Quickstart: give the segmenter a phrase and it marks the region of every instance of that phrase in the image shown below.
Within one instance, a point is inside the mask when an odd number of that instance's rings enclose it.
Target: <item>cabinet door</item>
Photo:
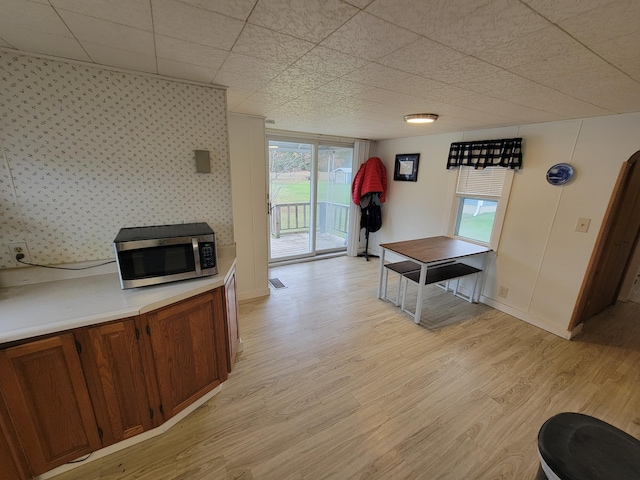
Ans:
[[[0,350],[0,389],[27,460],[34,474],[40,474],[102,447],[73,335],[68,333]]]
[[[228,372],[231,372],[232,368],[238,348],[239,342],[238,312],[236,286],[236,274],[234,269],[225,285],[226,315],[226,323],[228,344],[227,353],[227,368]]]
[[[191,298],[174,305],[146,314],[147,332],[150,337],[151,349],[156,372],[157,382],[165,420],[173,416],[217,386],[226,379],[226,348],[222,288],[218,288],[211,292]]]
[[[22,450],[19,444],[16,433],[8,413],[2,396],[0,394],[0,479],[6,479],[25,480],[32,477]]]
[[[80,355],[89,387],[89,391],[99,426],[103,432],[102,442],[104,446],[129,438],[152,428],[153,412],[150,407],[145,384],[145,379],[139,347],[139,335],[133,318],[126,320],[84,328],[77,334],[82,340],[83,347]]]

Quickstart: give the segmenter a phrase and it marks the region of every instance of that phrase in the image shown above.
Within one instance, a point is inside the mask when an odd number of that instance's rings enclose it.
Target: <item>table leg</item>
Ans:
[[[382,298],[383,279],[384,271],[384,267],[385,249],[381,248],[380,260],[379,269],[379,280],[377,292],[377,297],[378,299]]]
[[[483,253],[483,260],[481,276],[478,283],[479,283],[478,288],[476,293],[475,291],[475,303],[479,303],[479,300],[485,284],[487,271],[488,271],[490,260],[490,252]]]
[[[416,305],[415,312],[414,321],[417,325],[420,323],[423,295],[424,287],[426,282],[427,270],[427,266],[424,264],[421,265],[420,277],[418,285]]]

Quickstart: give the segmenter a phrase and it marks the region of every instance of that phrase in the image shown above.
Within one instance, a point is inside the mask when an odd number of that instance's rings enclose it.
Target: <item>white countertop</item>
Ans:
[[[125,290],[121,289],[117,273],[112,273],[61,280],[0,288],[0,344],[108,321],[142,314],[224,285],[227,278],[235,264],[235,256],[221,256],[218,260],[218,275],[195,279]]]

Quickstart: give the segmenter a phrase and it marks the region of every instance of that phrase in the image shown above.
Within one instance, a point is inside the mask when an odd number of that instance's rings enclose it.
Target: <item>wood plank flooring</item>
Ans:
[[[220,393],[164,435],[61,475],[55,480],[176,479],[493,479],[534,479],[538,468],[536,441],[539,428],[548,417],[566,410],[594,415],[640,438],[640,303],[620,303],[587,323],[581,336],[569,342],[484,305],[472,305],[436,287],[430,287],[424,303],[423,324],[419,326],[392,304],[375,299],[379,261],[340,257],[327,260],[273,268],[269,277],[279,277],[289,288],[272,291],[271,297],[240,303],[240,329],[245,348]]]

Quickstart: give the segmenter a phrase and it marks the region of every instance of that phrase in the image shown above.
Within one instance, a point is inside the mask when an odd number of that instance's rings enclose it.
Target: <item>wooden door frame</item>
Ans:
[[[568,330],[571,331],[579,324],[586,320],[585,316],[591,292],[595,279],[598,267],[603,257],[611,229],[617,213],[623,201],[624,186],[632,169],[640,160],[640,151],[637,151],[625,162],[622,165],[599,232],[583,281],[572,315]],[[629,258],[625,268],[621,273],[615,297],[617,299],[629,265]],[[636,235],[630,255],[632,255],[638,244],[640,233]]]

